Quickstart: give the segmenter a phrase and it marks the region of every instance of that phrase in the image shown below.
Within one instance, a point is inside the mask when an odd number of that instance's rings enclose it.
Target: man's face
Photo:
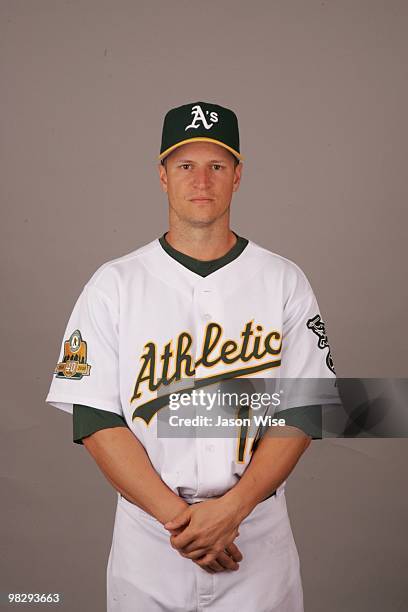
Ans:
[[[238,189],[242,170],[242,163],[235,167],[234,156],[221,146],[214,143],[204,142],[193,142],[180,146],[166,157],[166,167],[159,164],[160,181],[162,188],[168,195],[171,212],[170,219],[173,213],[181,221],[193,226],[201,226],[210,225],[218,219],[228,213],[232,197],[232,193]]]

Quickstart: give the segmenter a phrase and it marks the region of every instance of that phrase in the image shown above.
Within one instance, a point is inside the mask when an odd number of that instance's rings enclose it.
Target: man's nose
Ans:
[[[195,168],[193,175],[193,181],[195,186],[199,188],[204,188],[210,184],[212,179],[211,174],[211,169],[204,167],[202,168]]]

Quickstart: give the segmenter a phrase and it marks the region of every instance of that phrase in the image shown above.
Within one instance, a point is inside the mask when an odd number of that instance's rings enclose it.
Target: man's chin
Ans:
[[[197,214],[185,217],[184,220],[186,223],[192,227],[208,227],[221,220],[224,216],[228,214],[228,208],[223,211],[217,214],[211,213],[208,210],[207,213],[202,212],[201,214]]]
[[[201,216],[203,217],[186,218],[185,221],[189,226],[194,227],[203,227],[210,226],[215,223],[218,217],[209,217]]]

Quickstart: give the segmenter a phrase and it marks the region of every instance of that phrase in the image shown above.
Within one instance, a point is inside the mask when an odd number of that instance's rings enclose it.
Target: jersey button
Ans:
[[[212,317],[210,313],[205,313],[203,316],[204,319],[206,320],[210,320]]]
[[[212,445],[206,445],[206,447],[205,447],[208,452],[214,452],[215,448],[215,446],[211,444]]]

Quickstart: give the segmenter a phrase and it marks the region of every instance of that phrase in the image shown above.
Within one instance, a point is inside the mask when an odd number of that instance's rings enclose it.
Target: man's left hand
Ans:
[[[217,499],[212,499],[191,505],[172,520],[163,525],[172,534],[170,538],[171,544],[182,556],[195,560],[205,557],[209,560],[214,559],[232,543],[238,535],[239,524],[235,506],[221,497]]]

